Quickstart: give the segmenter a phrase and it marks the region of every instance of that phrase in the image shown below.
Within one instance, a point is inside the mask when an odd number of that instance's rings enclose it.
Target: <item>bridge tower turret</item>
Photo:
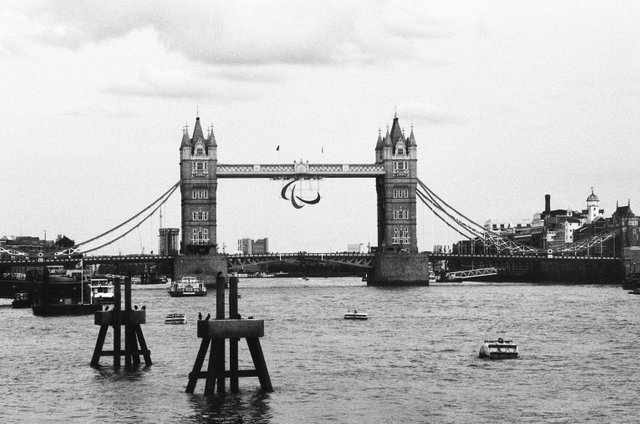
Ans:
[[[376,145],[376,162],[384,165],[385,175],[376,178],[378,217],[378,248],[383,252],[401,252],[418,253],[416,233],[416,197],[417,175],[417,146],[412,127],[410,134],[407,138],[400,126],[396,112],[391,129],[387,129],[387,133],[383,139],[379,133],[378,141]]]
[[[209,128],[207,137],[205,139],[199,118],[197,116],[193,132],[193,137],[189,137],[188,130],[185,125],[180,150],[180,178],[181,200],[182,243],[181,248],[183,254],[201,254],[216,253],[216,230],[217,226],[216,217],[216,202],[217,180],[216,172],[217,160],[217,145],[213,131],[213,127]]]

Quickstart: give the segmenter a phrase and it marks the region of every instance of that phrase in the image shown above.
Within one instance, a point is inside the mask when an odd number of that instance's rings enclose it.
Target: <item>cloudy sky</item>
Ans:
[[[197,112],[205,126],[214,125],[220,163],[290,163],[297,159],[329,163],[373,163],[378,129],[385,131],[396,110],[404,128],[413,126],[418,145],[419,178],[444,199],[474,220],[529,218],[544,207],[544,194],[552,194],[552,207],[582,209],[592,185],[608,217],[618,201],[640,211],[640,4],[636,1],[232,1],[9,1],[0,3],[0,173],[0,235],[66,235],[80,242],[128,219],[179,180],[178,150],[184,125],[192,130]],[[296,210],[278,195],[283,183],[269,180],[220,180],[218,191],[218,243],[228,251],[236,250],[238,237],[269,238],[272,251],[341,251],[350,243],[376,243],[376,201],[374,180],[321,180],[321,203]],[[156,251],[158,216],[104,253]],[[456,240],[420,205],[417,224],[420,249]],[[163,210],[163,226],[180,226],[179,198],[175,194]]]

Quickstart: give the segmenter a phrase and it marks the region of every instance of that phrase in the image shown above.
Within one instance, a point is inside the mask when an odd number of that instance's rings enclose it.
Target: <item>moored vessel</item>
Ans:
[[[91,303],[96,304],[105,304],[114,303],[114,287],[113,282],[106,278],[92,278],[89,285],[90,289]]]
[[[25,292],[16,292],[16,293],[12,302],[12,307],[15,308],[27,308],[31,306],[31,302],[32,302],[30,293]]]
[[[88,284],[84,284],[74,278],[58,275],[53,275],[45,268],[43,272],[37,277],[31,306],[34,314],[40,316],[88,315],[93,313],[101,308],[100,304],[91,302],[90,294]]]
[[[175,297],[206,296],[207,292],[206,286],[203,282],[199,280],[195,277],[189,276],[185,276],[187,277],[182,277],[180,281],[175,282],[170,286],[169,291],[170,296]]]

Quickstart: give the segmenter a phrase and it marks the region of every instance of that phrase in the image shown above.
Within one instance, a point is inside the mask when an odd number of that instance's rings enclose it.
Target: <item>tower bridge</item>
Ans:
[[[180,147],[180,177],[182,229],[182,255],[176,260],[175,275],[203,275],[213,279],[218,272],[227,273],[226,257],[217,253],[217,188],[219,179],[234,178],[261,178],[291,180],[282,190],[281,197],[289,196],[294,207],[299,208],[307,204],[316,204],[320,199],[320,194],[314,199],[304,199],[292,193],[286,192],[288,186],[301,179],[340,178],[374,178],[377,196],[377,254],[366,264],[370,268],[369,284],[428,284],[428,259],[426,254],[418,252],[416,229],[417,143],[412,127],[408,136],[403,133],[396,115],[390,128],[384,136],[380,132],[375,147],[375,162],[360,164],[316,164],[301,160],[288,164],[225,164],[218,161],[218,144],[212,128],[208,129],[206,137],[197,116],[192,136],[185,127]]]
[[[428,285],[429,263],[437,260],[461,264],[480,263],[507,268],[513,264],[531,263],[538,267],[545,263],[574,263],[578,261],[601,264],[609,274],[618,275],[621,257],[602,257],[602,244],[612,243],[624,233],[620,228],[609,228],[575,243],[548,250],[539,249],[515,242],[474,222],[448,204],[419,179],[417,173],[417,144],[413,128],[407,136],[402,129],[396,114],[384,137],[380,131],[375,146],[375,163],[319,164],[301,160],[285,164],[225,164],[218,161],[218,144],[211,127],[205,136],[198,116],[192,134],[184,127],[180,147],[180,180],[159,198],[129,220],[91,239],[73,246],[54,258],[34,258],[16,250],[0,248],[0,254],[12,260],[0,262],[3,267],[56,264],[71,265],[84,255],[84,263],[123,263],[174,262],[174,276],[196,275],[212,284],[219,273],[226,274],[247,265],[280,260],[304,259],[336,262],[367,269],[369,285]],[[364,255],[323,253],[305,254],[226,255],[218,253],[217,230],[217,181],[236,178],[253,178],[276,179],[287,181],[280,194],[297,208],[320,202],[320,193],[313,199],[303,198],[288,188],[300,180],[331,178],[369,178],[374,181],[377,199],[377,243],[374,253]],[[142,222],[150,217],[179,186],[181,195],[181,239],[180,254],[176,256],[143,255],[135,256],[87,257],[86,253],[97,250],[127,235],[141,223],[114,239],[97,247],[80,251],[80,246],[106,236],[150,210]],[[417,242],[417,218],[416,205],[418,200],[447,225],[462,236],[473,254],[467,255],[419,252]],[[599,244],[600,257],[591,254]],[[589,210],[591,220],[594,213],[592,204]]]

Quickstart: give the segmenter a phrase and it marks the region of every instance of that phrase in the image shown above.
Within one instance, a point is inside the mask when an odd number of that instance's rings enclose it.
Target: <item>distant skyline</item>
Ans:
[[[236,1],[195,1],[182,4],[166,1],[41,1],[0,3],[0,120],[1,142],[0,235],[66,236],[81,242],[127,220],[179,180],[179,146],[185,124],[191,135],[197,114],[205,127],[213,125],[220,163],[290,163],[300,159],[314,163],[373,163],[376,138],[392,121],[395,111],[407,132],[413,126],[418,146],[418,177],[455,208],[482,225],[488,219],[525,219],[544,209],[544,194],[551,194],[551,208],[583,210],[592,186],[607,217],[613,212],[617,201],[640,213],[640,52],[640,5],[634,1],[482,1]],[[321,202],[297,210],[279,196],[283,181],[226,179],[218,184],[218,244],[234,250],[238,239],[269,237],[270,251],[342,251],[353,243],[377,244],[375,180],[320,180]],[[418,203],[418,246],[422,250],[459,240]],[[104,253],[158,251],[158,215]],[[175,193],[163,210],[163,227],[180,227],[180,199]]]

